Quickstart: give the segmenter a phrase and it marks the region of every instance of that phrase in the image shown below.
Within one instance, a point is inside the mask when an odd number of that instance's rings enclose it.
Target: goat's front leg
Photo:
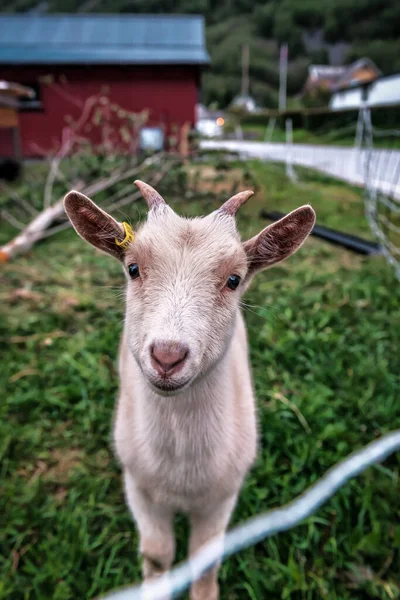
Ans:
[[[146,580],[158,577],[169,570],[174,559],[175,549],[175,542],[173,528],[173,515],[171,511],[164,507],[154,503],[136,485],[134,480],[128,471],[125,471],[124,476],[126,497],[139,531],[140,539],[140,551],[143,561],[142,569],[144,579]]]
[[[194,555],[204,545],[212,539],[219,539],[222,550],[223,544],[223,538],[233,510],[236,502],[236,496],[232,496],[222,503],[214,507],[208,507],[203,511],[190,514],[191,529],[190,542],[190,556]],[[200,579],[192,584],[190,594],[191,600],[218,600],[219,596],[218,576],[219,564],[205,573]]]

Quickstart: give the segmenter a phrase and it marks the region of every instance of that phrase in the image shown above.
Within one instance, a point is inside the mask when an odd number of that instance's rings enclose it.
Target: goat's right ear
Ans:
[[[124,253],[123,248],[116,244],[116,239],[121,240],[125,237],[123,226],[114,219],[107,213],[101,209],[92,201],[82,193],[75,191],[71,191],[65,196],[64,203],[65,211],[77,233],[90,244],[122,261],[122,258]]]
[[[298,250],[311,232],[314,226],[316,217],[314,211],[310,205],[305,205],[293,211],[284,217],[265,228],[262,232],[244,243],[243,246],[248,258],[248,272],[247,277],[250,278],[255,272],[269,267],[285,259]]]

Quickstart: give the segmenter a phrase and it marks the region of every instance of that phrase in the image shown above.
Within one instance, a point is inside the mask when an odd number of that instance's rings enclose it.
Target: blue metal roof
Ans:
[[[73,15],[54,14],[49,15],[24,14],[0,16],[0,64],[192,64],[204,65],[210,62],[205,46],[204,17],[196,15],[79,14]]]

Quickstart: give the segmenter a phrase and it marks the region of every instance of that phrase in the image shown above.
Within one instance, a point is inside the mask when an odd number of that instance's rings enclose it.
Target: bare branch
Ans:
[[[124,196],[120,199],[110,204],[105,205],[105,209],[111,212],[129,204],[141,198],[141,193],[138,191]],[[40,239],[43,239],[49,237],[54,234],[67,229],[71,227],[71,223],[68,219],[67,221],[42,232]],[[168,163],[157,175],[150,180],[151,184],[154,185],[158,183],[169,169],[171,165]],[[122,192],[126,192],[132,189],[132,184],[130,183],[116,194],[108,199],[109,203],[113,198],[117,198],[122,195]],[[90,187],[81,191],[86,194],[94,195],[100,191],[103,191],[106,187],[101,190],[97,189],[93,194]],[[132,177],[132,173],[131,175],[125,173],[122,177],[123,179]],[[104,186],[105,186],[109,183],[104,180]],[[115,179],[112,184],[116,183]],[[142,165],[146,162],[145,160]]]
[[[146,168],[155,165],[161,161],[161,158],[158,154],[157,157],[150,157],[149,159],[145,159],[140,165],[137,165],[131,169],[123,172],[119,171],[110,177],[101,180],[87,187],[84,193],[90,196],[93,196],[102,191],[104,191],[117,183],[119,183],[127,179],[131,179]]]
[[[85,150],[90,141],[83,133],[83,129],[88,124],[103,127],[102,135],[103,145],[91,147],[96,151],[106,151],[106,156],[118,149],[118,141],[121,137],[123,142],[128,143],[121,133],[121,128],[116,128],[112,120],[116,116],[123,121],[128,119],[133,126],[133,134],[131,127],[130,149],[134,148],[137,141],[139,126],[143,124],[147,118],[147,114],[142,113],[135,115],[111,103],[106,95],[94,95],[82,102],[72,97],[59,86],[54,84],[53,89],[83,110],[78,119],[68,124],[62,131],[60,146],[49,163],[49,168],[43,190],[43,211],[38,211],[29,205],[26,200],[18,197],[17,201],[34,219],[26,226],[10,213],[4,211],[4,218],[20,230],[19,234],[0,249],[0,260],[5,261],[18,254],[29,250],[36,241],[52,235],[69,227],[68,221],[53,226],[54,222],[65,219],[62,197],[53,202],[54,185],[57,179],[67,180],[60,167],[63,160],[80,145]],[[146,159],[140,164],[132,165],[132,154],[136,157],[136,152],[127,154],[127,161],[119,161],[119,168],[109,175],[89,185],[77,181],[73,187],[90,196],[110,190],[111,194],[106,202],[112,208],[118,208],[136,200],[140,194],[131,191],[131,185],[123,185],[121,189],[111,188],[122,182],[135,179],[142,170],[150,169],[149,177],[153,176],[152,168],[167,159],[163,152]],[[169,167],[160,169],[153,181],[158,182]],[[169,155],[166,165],[171,164]],[[73,175],[74,167],[68,173]]]
[[[56,202],[37,214],[28,226],[21,224],[18,228],[21,232],[12,240],[0,249],[0,257],[1,261],[6,261],[17,254],[28,251],[36,241],[52,235],[69,227],[69,222],[62,223],[46,231],[54,222],[64,217],[63,198],[59,198]],[[118,170],[117,172],[110,176],[85,187],[77,181],[74,187],[89,196],[93,196],[112,187],[116,184],[128,179],[133,179],[140,172],[161,162],[164,155],[160,154],[146,159],[139,165],[125,171]],[[123,198],[118,200],[110,205],[105,205],[106,210],[114,210],[126,205],[138,199],[141,195],[135,191]],[[167,160],[165,166],[152,178],[151,182],[155,184],[161,179],[172,165],[171,161]],[[13,215],[9,215],[9,223],[13,219]]]
[[[57,176],[59,169],[59,164],[62,157],[56,157],[51,163],[49,172],[46,181],[44,191],[44,208],[48,208],[51,204],[52,200],[52,193],[54,182]]]
[[[72,226],[71,221],[67,220],[66,221],[58,225],[44,231],[42,233],[39,239],[43,239],[51,236],[61,231],[63,231],[71,227]]]
[[[26,225],[20,221],[10,213],[6,210],[4,208],[1,212],[1,217],[5,220],[11,225],[15,228],[19,230],[23,230],[24,229]]]
[[[4,183],[1,184],[1,189],[3,189],[7,194],[9,196],[15,200],[18,203],[29,213],[33,216],[37,216],[38,212],[33,206],[13,190],[11,187]]]
[[[141,192],[134,192],[134,193],[110,205],[106,205],[106,209],[111,212],[112,211],[120,208],[131,202],[135,201],[142,196]],[[168,161],[167,164],[154,176],[150,179],[149,183],[153,186],[158,184],[170,169],[173,163]]]
[[[138,200],[141,198],[141,194],[137,192],[134,193],[125,197],[117,202],[108,207],[107,205],[107,211],[112,212]]]
[[[58,202],[39,213],[27,226],[23,225],[17,229],[23,229],[15,238],[0,248],[0,262],[5,262],[15,255],[29,250],[36,241],[41,238],[43,231],[47,229],[49,225],[59,218],[64,215],[63,201],[61,198]]]
[[[65,89],[61,86],[53,82],[51,88],[52,86],[52,90],[59,94],[62,97],[81,109],[83,108],[83,102],[81,101],[71,94],[68,93],[66,89]]]
[[[45,186],[44,193],[44,209],[48,208],[51,204],[52,200],[52,192],[54,183],[59,171],[60,161],[69,154],[76,140],[79,131],[89,119],[90,112],[98,100],[98,96],[91,96],[85,101],[82,113],[73,127],[65,127],[62,132],[62,138],[61,147],[55,158],[52,160]]]

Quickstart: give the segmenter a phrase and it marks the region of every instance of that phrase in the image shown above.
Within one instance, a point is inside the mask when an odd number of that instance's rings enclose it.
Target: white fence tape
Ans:
[[[194,556],[158,579],[145,585],[129,587],[105,596],[102,600],[163,600],[169,595],[175,596],[183,592],[189,585],[217,562],[241,550],[275,534],[292,528],[311,515],[351,478],[356,476],[372,465],[381,462],[391,454],[400,449],[400,430],[395,430],[355,452],[330,470],[304,493],[287,505],[254,517],[226,534],[222,548],[220,539],[210,541]]]
[[[370,108],[362,108],[359,119],[362,124],[362,135],[365,152],[364,172],[366,217],[374,235],[380,243],[383,252],[388,261],[394,268],[397,277],[400,281],[400,246],[398,242],[398,233],[400,222],[400,154],[397,150],[383,149],[378,155],[374,148],[374,137],[391,136],[395,138],[399,136],[399,130],[379,130],[372,126]],[[397,240],[396,244],[392,240]]]

